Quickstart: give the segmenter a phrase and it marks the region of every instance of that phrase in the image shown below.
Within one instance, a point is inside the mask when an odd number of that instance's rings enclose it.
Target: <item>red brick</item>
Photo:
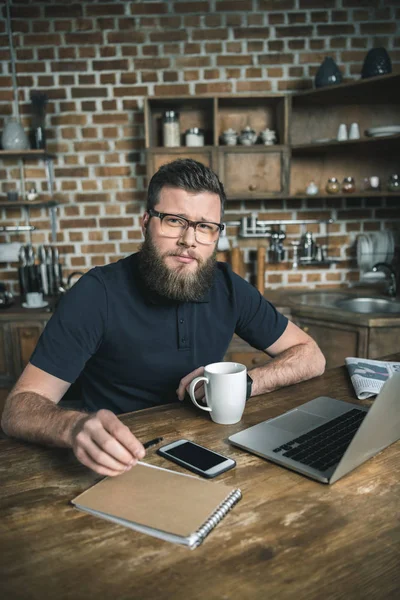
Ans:
[[[157,72],[149,71],[143,71],[141,74],[142,83],[148,83],[157,82],[158,80]],[[165,77],[166,72],[164,72],[164,77]],[[164,81],[168,80],[164,78]]]
[[[110,32],[107,34],[108,42],[111,44],[127,44],[134,45],[139,43],[143,43],[145,40],[145,35],[143,32],[135,31],[130,31],[128,32]]]
[[[94,112],[96,109],[96,102],[94,101],[82,101],[81,106],[81,107],[83,111]]]
[[[217,54],[222,53],[222,43],[218,42],[213,42],[207,43],[206,41],[205,46],[205,52],[208,54]],[[197,52],[199,53],[202,51],[200,50]],[[196,51],[192,53],[196,54]]]
[[[100,76],[100,83],[105,85],[110,84],[114,86],[116,82],[116,79],[115,74],[111,73],[101,73]],[[123,75],[125,74],[121,74],[121,76]]]
[[[131,172],[131,168],[128,166],[100,166],[95,169],[95,173],[96,177],[109,177],[128,176]]]
[[[156,96],[174,95],[176,96],[185,95],[189,95],[189,89],[188,85],[184,84],[177,85],[164,85],[166,86],[159,85],[155,85],[154,90]]]
[[[131,227],[135,224],[132,217],[121,217],[119,218],[100,218],[99,223],[100,227],[106,227],[104,228],[113,227]]]
[[[188,38],[188,32],[185,30],[178,30],[174,31],[170,31],[150,32],[149,38],[151,42],[157,42],[186,41]],[[194,35],[198,32],[194,31],[193,34],[193,39],[208,39],[206,38],[198,38]]]
[[[226,56],[221,56],[217,57],[217,66],[245,65],[253,65],[253,60],[252,56],[248,55],[228,55]]]
[[[163,81],[167,83],[171,82],[175,82],[179,80],[179,75],[178,71],[164,71],[162,75],[163,75]],[[184,74],[184,79],[185,81],[192,80],[190,74],[195,73],[198,75],[194,78],[197,79],[199,74],[199,71],[185,71]],[[157,77],[153,74],[152,74],[154,78],[153,77],[152,81],[157,81]],[[142,77],[143,79],[143,75],[142,73]]]
[[[322,8],[335,8],[336,2],[336,0],[299,0],[299,8],[303,9]]]
[[[168,7],[167,3],[163,2],[135,2],[131,4],[131,14],[136,15],[161,14],[168,12]]]
[[[271,90],[271,83],[268,81],[238,81],[236,85],[238,92],[262,92]]]
[[[325,48],[325,39],[313,39],[311,40],[310,41],[310,49],[313,50],[321,50]]]
[[[201,30],[203,29],[194,30],[192,34],[193,40],[224,40],[228,39],[228,29],[212,29],[214,30],[207,29]]]
[[[78,50],[79,58],[95,58],[96,54],[96,51],[94,47],[90,46],[85,46],[87,47],[79,47]]]
[[[92,228],[96,227],[96,219],[93,218],[89,219],[90,218],[85,219],[81,218],[82,219],[60,219],[60,229],[73,229],[88,228]]]
[[[268,50],[271,52],[279,52],[283,51],[284,47],[284,45],[283,41],[277,40],[273,41],[269,41],[268,44]],[[294,43],[297,40],[293,40]],[[290,46],[290,40],[289,42],[289,48]]]
[[[170,58],[150,58],[142,59],[144,58],[138,59],[138,58],[134,60],[135,69],[140,70],[145,69],[149,70],[150,69],[158,70],[165,69],[170,67]]]
[[[129,61],[126,59],[118,59],[116,60],[93,61],[92,66],[94,70],[99,71],[117,71],[121,70],[123,71],[129,69]]]
[[[281,68],[273,68],[269,67],[267,70],[267,75],[268,77],[277,78],[282,78],[283,76],[283,69]]]
[[[396,22],[384,22],[364,23],[360,24],[360,34],[367,34],[377,35],[381,34],[386,35],[392,33],[392,34],[396,33],[396,26],[397,28]]]
[[[268,21],[270,25],[279,25],[284,23],[285,21],[285,14],[283,13],[272,13],[268,15]]]
[[[109,201],[109,195],[105,193],[82,193],[80,194],[76,194],[76,201],[79,202],[104,202],[102,203]],[[82,251],[84,252],[83,248]]]
[[[141,49],[142,49],[142,54],[145,56],[157,56],[159,52],[159,46],[155,44],[153,45],[143,45]]]
[[[196,1],[194,2],[175,2],[173,6],[174,12],[181,13],[205,13],[209,12],[210,8],[210,1]]]
[[[103,58],[111,58],[116,56],[117,54],[116,48],[111,46],[100,47],[100,56]]]
[[[86,74],[88,75],[79,75],[78,80],[79,85],[95,85],[96,81],[96,80],[95,76],[91,74]]]
[[[73,61],[69,60],[67,61],[63,61],[51,62],[50,64],[52,72],[86,72],[88,68],[86,61]]]
[[[59,48],[58,53],[60,61],[61,60],[71,59],[75,59],[76,57],[76,48],[74,47],[61,47],[63,48]]]
[[[124,3],[110,3],[106,4],[93,5],[86,4],[86,15],[89,16],[106,16],[106,17],[122,15],[124,14]]]
[[[293,54],[284,54],[281,53],[277,54],[272,54],[260,55],[258,58],[258,63],[262,65],[287,64],[293,63],[294,58]]]
[[[340,24],[332,24],[328,25],[317,25],[317,36],[329,36],[346,35],[350,35],[355,33],[355,28],[353,24],[346,24],[348,25]]]
[[[210,28],[221,27],[222,23],[222,20],[221,15],[217,15],[213,14],[212,15],[208,15],[204,17],[204,20],[205,26]]]
[[[206,67],[210,66],[210,57],[206,56],[194,56],[190,57],[182,56],[176,58],[176,68],[197,67]]]
[[[109,151],[109,143],[106,141],[101,140],[97,141],[88,142],[90,141],[76,142],[74,144],[74,150],[77,152],[89,152],[93,151],[97,152],[104,151]]]
[[[272,11],[277,10],[283,11],[284,10],[291,10],[295,8],[295,0],[259,0],[258,4],[260,10]]]
[[[17,62],[16,67],[16,72],[19,73],[42,73],[46,72],[46,63],[43,61],[39,62],[28,62],[24,63],[20,62]]]
[[[316,23],[324,23],[329,22],[329,13],[326,11],[314,11],[310,13],[311,17],[311,22]]]
[[[89,173],[87,168],[83,167],[66,168],[64,167],[57,167],[53,170],[55,171],[55,176],[60,178],[65,177],[72,177],[81,178],[88,177]]]
[[[113,93],[115,97],[128,96],[144,96],[148,95],[148,90],[147,86],[121,86],[113,88]]]
[[[311,37],[313,32],[313,26],[290,26],[286,27],[282,26],[275,27],[277,37]]]
[[[31,35],[27,34],[29,35],[24,35],[23,42],[25,46],[41,46],[39,47],[48,46],[54,46],[59,47],[61,44],[61,36],[58,34],[45,34],[39,35],[37,34]]]
[[[37,52],[37,55],[39,60],[50,59],[54,59],[55,54],[54,49],[55,48],[49,47],[45,48],[39,48]]]
[[[204,70],[204,79],[206,80],[215,79],[219,79],[221,75],[220,70],[218,69],[207,69],[209,70]]]
[[[163,29],[177,29],[181,28],[181,24],[182,20],[180,16],[176,16],[172,17],[171,16],[169,17],[161,17],[158,19],[159,23],[159,26]]]
[[[218,83],[201,83],[196,85],[195,90],[196,94],[211,94],[228,93],[232,92],[232,84],[229,82],[222,82]]]
[[[187,27],[196,27],[196,28],[201,26],[201,21],[200,16],[196,15],[188,15],[190,16],[185,16],[183,20],[184,22],[184,26]]]
[[[250,27],[248,28],[235,28],[233,31],[235,39],[268,39],[271,30],[267,27]]]
[[[288,23],[291,24],[305,23],[307,19],[307,13],[303,12],[291,12],[293,13],[288,13]]]
[[[73,98],[78,98],[99,97],[106,97],[108,93],[107,89],[103,87],[76,87],[71,89],[71,94]]]
[[[83,33],[71,33],[65,34],[65,40],[68,45],[99,45],[103,43],[103,37],[101,32],[85,32]]]

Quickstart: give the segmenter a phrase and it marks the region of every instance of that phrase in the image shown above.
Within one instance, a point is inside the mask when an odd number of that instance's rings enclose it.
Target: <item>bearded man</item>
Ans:
[[[271,391],[322,374],[326,362],[317,345],[310,337],[281,314],[252,286],[233,272],[228,264],[216,262],[216,249],[219,236],[224,227],[222,220],[225,198],[223,186],[214,172],[197,161],[187,159],[175,161],[161,167],[149,183],[146,211],[142,219],[144,242],[140,251],[116,263],[92,269],[82,277],[64,297],[47,325],[27,366],[7,399],[2,420],[3,430],[9,435],[38,443],[72,448],[78,460],[101,475],[116,475],[130,468],[146,454],[143,445],[116,415],[183,399],[192,380],[203,373],[204,365],[222,360],[234,333],[273,358],[268,363],[249,372],[249,397]],[[79,378],[85,412],[63,409],[58,404],[69,388]]]

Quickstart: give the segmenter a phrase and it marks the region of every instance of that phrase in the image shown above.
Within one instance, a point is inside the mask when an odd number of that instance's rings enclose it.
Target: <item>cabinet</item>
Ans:
[[[290,95],[276,94],[267,95],[147,98],[144,105],[147,164],[147,173],[150,178],[162,164],[178,158],[188,157],[197,159],[215,170],[224,184],[229,199],[264,199],[305,197],[305,188],[312,179],[316,182],[320,190],[318,197],[326,197],[325,186],[328,178],[334,176],[340,181],[349,176],[354,176],[357,191],[350,196],[399,196],[399,192],[388,192],[386,186],[389,175],[399,171],[400,134],[368,138],[364,133],[367,128],[400,124],[400,74],[391,74]],[[239,132],[248,125],[258,133],[267,127],[277,132],[277,145],[265,146],[259,140],[252,146],[226,146],[221,141],[221,133],[230,128]],[[162,115],[166,109],[180,112],[181,147],[177,148],[162,147]],[[199,127],[205,131],[205,146],[200,148],[188,148],[184,146],[184,131],[191,127]],[[352,122],[359,122],[361,139],[341,142],[335,141],[339,124],[344,122],[349,127]],[[363,178],[378,175],[383,185],[379,191],[363,191]],[[351,195],[339,193],[340,198]]]
[[[7,388],[11,387],[19,377],[29,360],[32,353],[49,318],[44,314],[37,315],[30,318],[20,315],[5,315],[1,314],[0,319],[0,387]]]
[[[335,322],[331,317],[329,321],[322,318],[316,318],[302,315],[301,310],[292,309],[292,315],[293,321],[317,342],[326,359],[326,367],[331,368],[345,364],[345,358],[351,356],[374,359],[397,352],[399,348],[400,330],[400,318],[396,324],[386,326],[367,326],[345,323],[339,320]]]
[[[32,207],[47,207],[49,211],[51,230],[51,239],[55,243],[57,230],[56,209],[57,204],[53,197],[54,187],[53,166],[52,162],[55,155],[50,154],[43,150],[30,150],[20,151],[0,150],[0,160],[4,160],[17,159],[23,163],[26,160],[35,160],[33,161],[44,160],[46,167],[46,173],[48,189],[48,195],[42,195],[45,199],[34,201],[25,201],[25,188],[23,174],[21,174],[22,189],[21,191],[22,199],[14,202],[8,200],[6,194],[0,194],[0,208],[11,208],[22,207],[25,212],[25,219],[28,225],[30,220],[29,209]],[[10,232],[12,231],[9,227],[6,231]]]

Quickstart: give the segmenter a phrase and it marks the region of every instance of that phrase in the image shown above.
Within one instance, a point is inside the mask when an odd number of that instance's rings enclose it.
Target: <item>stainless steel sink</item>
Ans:
[[[400,302],[388,299],[369,297],[361,297],[357,298],[349,298],[337,300],[335,304],[339,308],[350,312],[370,314],[371,313],[400,314]]]

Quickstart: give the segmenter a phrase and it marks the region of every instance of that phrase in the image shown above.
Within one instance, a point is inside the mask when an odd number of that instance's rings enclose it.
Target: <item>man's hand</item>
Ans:
[[[192,381],[197,377],[204,375],[204,367],[199,367],[181,379],[177,392],[178,400],[183,401],[185,396],[185,392],[189,392],[189,387]],[[202,382],[197,385],[195,392],[196,400],[203,401],[205,397],[204,382]]]
[[[98,473],[102,475],[113,476],[120,474],[128,470],[145,456],[145,449],[138,439],[132,434],[128,427],[121,422],[113,412],[101,408],[97,413],[85,416],[77,422],[71,433],[71,444],[75,455],[81,463]]]

